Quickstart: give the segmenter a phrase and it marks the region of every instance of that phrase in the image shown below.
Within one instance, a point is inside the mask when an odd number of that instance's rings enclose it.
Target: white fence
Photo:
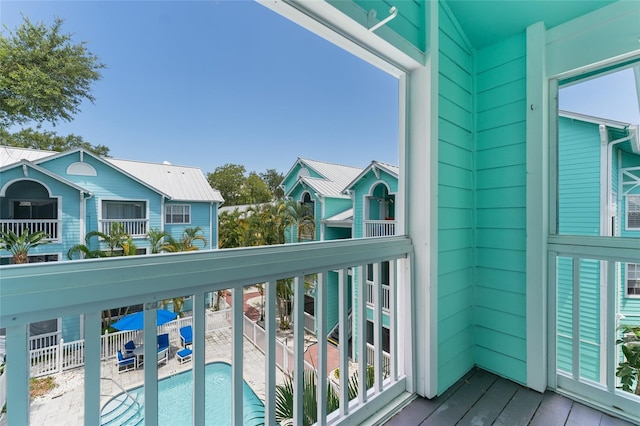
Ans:
[[[51,337],[60,333],[49,333],[48,335],[34,336],[30,340],[31,377],[39,377],[83,366],[84,362],[84,340],[65,342],[61,339]],[[138,344],[142,343],[142,331],[120,331],[113,333],[106,333],[101,336],[101,357],[103,361],[116,356],[117,350],[122,349],[125,343],[132,340]],[[208,332],[231,326],[231,309],[226,309],[221,311],[207,311],[206,320],[206,331]],[[179,343],[179,329],[184,326],[192,324],[192,317],[180,318],[158,327],[158,334],[168,333],[172,342]],[[45,342],[50,344],[44,347]]]
[[[46,333],[33,336],[30,337],[29,342],[29,349],[32,350],[53,346],[58,344],[58,343],[61,338],[61,334],[58,330],[54,332]]]
[[[12,219],[8,220],[4,220],[0,220],[0,231],[5,232],[12,231],[18,235],[20,235],[27,229],[33,233],[42,231],[48,236],[46,240],[59,240],[59,234],[60,220],[56,219],[26,219],[20,220]]]
[[[265,353],[266,347],[266,334],[265,330],[252,320],[246,316],[244,316],[243,327],[243,334],[254,346],[262,352]],[[286,344],[276,338],[276,343],[275,347],[276,351],[276,364],[283,372],[287,373],[293,371],[295,359],[293,350],[289,348]],[[304,364],[304,368],[315,372],[315,368],[305,360]]]

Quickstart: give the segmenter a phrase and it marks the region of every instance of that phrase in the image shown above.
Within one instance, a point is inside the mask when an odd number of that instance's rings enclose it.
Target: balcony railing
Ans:
[[[375,380],[372,389],[365,389],[366,381],[360,379],[358,397],[348,401],[348,374],[341,374],[339,390],[340,409],[332,413],[326,413],[326,401],[328,344],[319,339],[315,363],[318,391],[318,418],[320,424],[339,424],[348,418],[350,424],[360,424],[372,414],[388,408],[389,402],[407,390],[409,385],[405,373],[412,370],[410,326],[399,328],[396,324],[409,322],[411,318],[409,261],[412,245],[407,237],[366,240],[357,239],[264,247],[61,262],[2,267],[3,284],[0,302],[0,326],[6,328],[7,359],[12,360],[7,366],[8,407],[7,416],[8,424],[29,425],[29,379],[30,375],[28,327],[30,323],[63,316],[84,315],[84,410],[79,410],[86,424],[97,424],[100,418],[101,370],[101,311],[119,306],[141,304],[145,306],[144,329],[139,333],[143,341],[155,341],[158,330],[155,320],[158,301],[191,295],[193,303],[192,411],[194,424],[205,424],[205,349],[208,338],[205,303],[210,292],[227,289],[231,295],[231,332],[230,360],[232,367],[232,424],[243,424],[243,356],[246,351],[258,350],[244,338],[243,292],[244,286],[264,283],[266,301],[264,335],[259,337],[261,350],[264,354],[265,424],[275,424],[275,403],[277,344],[276,333],[276,280],[294,277],[292,359],[287,368],[294,372],[305,369],[304,320],[304,276],[318,273],[318,281],[315,316],[318,335],[327,335],[326,317],[329,304],[337,303],[339,307],[339,326],[347,330],[349,298],[356,294],[357,300],[352,300],[355,329],[354,336],[366,336],[367,308],[365,291],[349,292],[349,269],[355,269],[362,278],[368,263],[379,269],[381,262],[388,261],[398,273],[390,275],[389,334],[390,347],[388,361],[380,346],[382,323],[381,284],[374,285],[373,317],[375,346],[369,348],[365,339],[353,339],[354,352],[368,358],[349,360],[351,353],[346,343],[339,345],[339,371],[349,371],[349,361],[357,362],[358,377],[367,377],[367,361],[374,365]],[[158,424],[158,369],[155,363],[144,363],[144,424]],[[293,375],[295,424],[303,424],[303,374]],[[338,271],[338,300],[328,300],[329,271]],[[144,359],[152,359],[157,355],[155,345],[144,345]]]
[[[390,304],[390,288],[388,285],[382,284],[382,300],[381,302],[383,311],[388,311]],[[374,282],[367,280],[367,303],[369,306],[373,306],[374,300]]]
[[[548,306],[555,307],[552,328],[557,331],[551,347],[555,351],[550,368],[556,371],[556,390],[582,398],[587,395],[592,403],[606,411],[612,407],[634,418],[640,418],[640,404],[635,396],[620,389],[620,381],[616,374],[622,360],[621,347],[614,342],[621,337],[619,327],[623,325],[635,325],[637,311],[619,304],[624,287],[621,270],[626,263],[636,263],[638,258],[638,243],[636,239],[615,237],[553,236],[549,237],[549,281],[556,284],[550,288],[550,297],[556,300]]]
[[[371,237],[394,236],[396,227],[396,220],[364,220],[364,237]]]
[[[0,221],[0,231],[5,232],[12,231],[18,235],[20,235],[27,229],[32,233],[41,231],[48,235],[47,241],[59,241],[59,230],[61,221],[57,219],[4,219]]]
[[[312,334],[315,334],[315,317],[309,313],[305,312],[304,315],[304,329],[308,332]]]
[[[147,235],[148,229],[148,219],[100,219],[101,228],[101,232],[107,235],[110,235],[112,225],[115,223],[119,223],[124,227],[123,231],[133,237],[143,237]]]

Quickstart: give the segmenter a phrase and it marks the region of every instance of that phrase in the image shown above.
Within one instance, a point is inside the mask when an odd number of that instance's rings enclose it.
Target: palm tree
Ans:
[[[110,257],[124,255],[136,255],[136,248],[130,235],[125,230],[124,226],[118,222],[113,222],[108,234],[98,231],[92,231],[88,233],[85,238],[86,244],[79,244],[71,247],[67,253],[68,259],[72,260],[75,253],[81,253],[81,258],[87,258]],[[103,250],[99,248],[93,251],[90,247],[90,239],[97,236],[107,246],[107,250]]]
[[[235,248],[244,246],[247,224],[243,214],[243,213],[236,209],[232,212],[222,212],[219,216],[219,248]]]
[[[48,235],[42,231],[31,233],[27,227],[19,236],[11,230],[7,231],[0,231],[0,248],[11,252],[13,256],[12,260],[14,264],[23,264],[28,263],[28,253],[30,249],[51,242],[47,241]]]
[[[303,426],[310,426],[317,423],[317,395],[316,372],[304,369],[303,372]],[[293,377],[293,373],[285,376],[284,384],[280,385],[276,385],[276,421],[281,422],[288,419],[292,419],[294,415],[293,410],[294,390]],[[339,397],[336,390],[327,382],[327,400],[326,412],[330,413],[338,409],[340,404]],[[348,379],[348,399],[352,400],[358,396],[358,373],[356,372]],[[375,377],[373,366],[368,365],[366,371],[366,386],[368,390],[374,385]]]
[[[176,252],[195,251],[200,250],[198,246],[194,245],[194,241],[202,241],[204,246],[206,246],[207,242],[206,238],[200,234],[203,228],[199,227],[186,228],[183,232],[182,239],[178,240],[174,239],[171,235],[167,235],[165,243],[162,245],[161,249],[169,252]]]
[[[295,232],[296,241],[300,243],[303,239],[307,240],[312,239],[315,233],[315,220],[310,207],[293,200],[288,200],[279,205],[279,210],[286,228],[292,232]]]
[[[195,251],[199,250],[199,247],[194,245],[194,241],[202,241],[205,247],[207,243],[206,239],[201,235],[202,229],[201,227],[194,227],[190,228],[187,228],[183,231],[182,240],[175,240],[170,234],[166,232],[162,233],[160,231],[154,232],[154,237],[158,237],[160,234],[167,239],[160,247],[158,251],[177,252]],[[174,312],[181,316],[185,298],[183,297],[178,297],[171,299],[163,300],[162,302],[165,306],[170,302],[172,303]],[[158,238],[159,241],[162,238]]]
[[[151,249],[151,253],[154,254],[161,253],[159,252],[164,251],[163,247],[164,243],[163,239],[171,235],[166,231],[161,230],[154,228],[150,229],[147,235],[147,240],[149,241]]]

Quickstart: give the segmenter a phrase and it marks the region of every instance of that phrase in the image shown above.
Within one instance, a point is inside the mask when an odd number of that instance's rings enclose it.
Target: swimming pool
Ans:
[[[186,425],[192,423],[192,370],[184,372],[158,381],[158,425]],[[232,403],[231,392],[231,365],[222,361],[205,365],[205,419],[207,425],[231,425],[231,407]],[[134,405],[123,414],[107,421],[109,412],[115,412],[115,407],[123,400],[124,394],[117,396],[103,407],[103,425],[144,425],[143,415],[144,387],[138,387],[127,392],[140,402],[140,406]],[[243,381],[244,411],[243,425],[264,425],[264,405],[247,383]]]

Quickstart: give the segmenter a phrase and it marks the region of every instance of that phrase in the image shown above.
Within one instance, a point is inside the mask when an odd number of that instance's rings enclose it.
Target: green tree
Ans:
[[[12,255],[12,260],[13,264],[24,264],[28,263],[28,253],[32,248],[51,242],[45,239],[49,236],[42,231],[30,232],[29,229],[24,229],[22,233],[18,235],[14,232],[10,230],[6,232],[0,230],[0,248],[9,251]]]
[[[23,129],[15,133],[11,133],[4,128],[0,128],[0,145],[4,145],[22,148],[26,148],[55,151],[63,151],[74,148],[83,148],[100,156],[106,157],[109,153],[109,148],[103,145],[92,145],[80,136],[72,134],[66,136],[62,136],[52,131],[37,131],[30,128]]]
[[[272,201],[272,194],[269,188],[259,175],[254,172],[251,172],[245,181],[240,191],[241,197],[239,201],[242,204],[251,204],[264,203]]]
[[[117,221],[111,224],[110,232],[108,234],[100,231],[92,231],[88,233],[85,238],[86,244],[80,244],[72,246],[67,253],[68,260],[73,260],[75,255],[79,254],[80,258],[89,258],[110,257],[136,254],[136,248],[131,237],[126,231],[123,225]],[[102,244],[106,245],[106,250],[102,249],[98,242],[98,249],[92,250],[90,242],[94,236],[102,240]]]
[[[195,227],[187,228],[183,231],[182,238],[177,240],[167,233],[165,242],[162,246],[162,250],[169,252],[176,252],[195,251],[200,250],[198,246],[194,245],[194,241],[201,241],[205,247],[207,243],[206,238],[200,234],[203,232],[202,227]]]
[[[260,177],[268,187],[272,194],[273,200],[283,199],[284,195],[284,191],[281,185],[284,179],[284,174],[280,173],[275,169],[267,169],[265,173],[260,173],[259,175]]]
[[[235,248],[244,246],[247,224],[244,218],[244,214],[237,209],[230,211],[225,211],[219,214],[218,218],[219,228],[219,248]]]
[[[175,252],[180,252],[195,251],[200,250],[198,246],[194,245],[194,241],[201,241],[206,246],[207,242],[204,236],[201,235],[202,231],[202,227],[191,227],[184,230],[182,235],[182,239],[178,240],[174,239],[169,233],[154,232],[154,237],[157,237],[161,235],[165,238],[165,242],[160,246],[160,251]],[[161,303],[166,306],[171,302],[173,306],[173,311],[181,317],[183,316],[182,311],[185,299],[184,297],[178,297],[170,299],[164,300]]]
[[[164,251],[163,244],[164,246],[164,239],[171,235],[167,232],[154,228],[150,229],[147,235],[147,239],[149,242],[152,254],[156,254]]]
[[[211,186],[219,191],[224,199],[226,205],[232,206],[236,205],[243,204],[243,196],[241,192],[246,180],[245,174],[246,170],[244,166],[235,164],[230,164],[228,163],[215,169],[213,173],[208,173],[207,178]]]
[[[60,121],[71,121],[73,115],[79,112],[81,103],[85,100],[95,101],[90,92],[91,84],[101,78],[100,70],[106,67],[87,49],[86,42],[73,43],[71,35],[62,33],[63,20],[57,18],[49,28],[43,23],[33,23],[25,16],[23,24],[14,31],[5,27],[6,34],[0,34],[0,118],[0,124],[6,126],[26,123],[32,121],[40,123],[47,122],[54,124]]]
[[[624,361],[619,362],[616,372],[616,376],[620,378],[621,387],[624,391],[640,395],[640,327],[636,326],[621,326],[622,338],[617,340],[615,343],[621,345],[621,350],[624,357]]]
[[[304,240],[313,240],[315,233],[315,219],[310,207],[293,200],[287,200],[280,204],[280,214],[282,214],[286,223],[287,231],[293,233],[296,242],[300,242]]]
[[[303,426],[310,426],[317,423],[317,385],[315,372],[305,369],[303,371],[303,386],[302,390],[303,408]],[[283,385],[276,385],[275,408],[277,421],[282,422],[288,419],[292,419],[294,415],[294,379],[293,374],[286,374]],[[326,410],[327,414],[331,413],[339,408],[340,401],[337,391],[327,382],[326,395]],[[352,400],[358,396],[358,373],[356,372],[348,379],[348,399]],[[369,389],[374,386],[375,376],[375,371],[372,365],[367,365],[366,372],[366,388]]]

